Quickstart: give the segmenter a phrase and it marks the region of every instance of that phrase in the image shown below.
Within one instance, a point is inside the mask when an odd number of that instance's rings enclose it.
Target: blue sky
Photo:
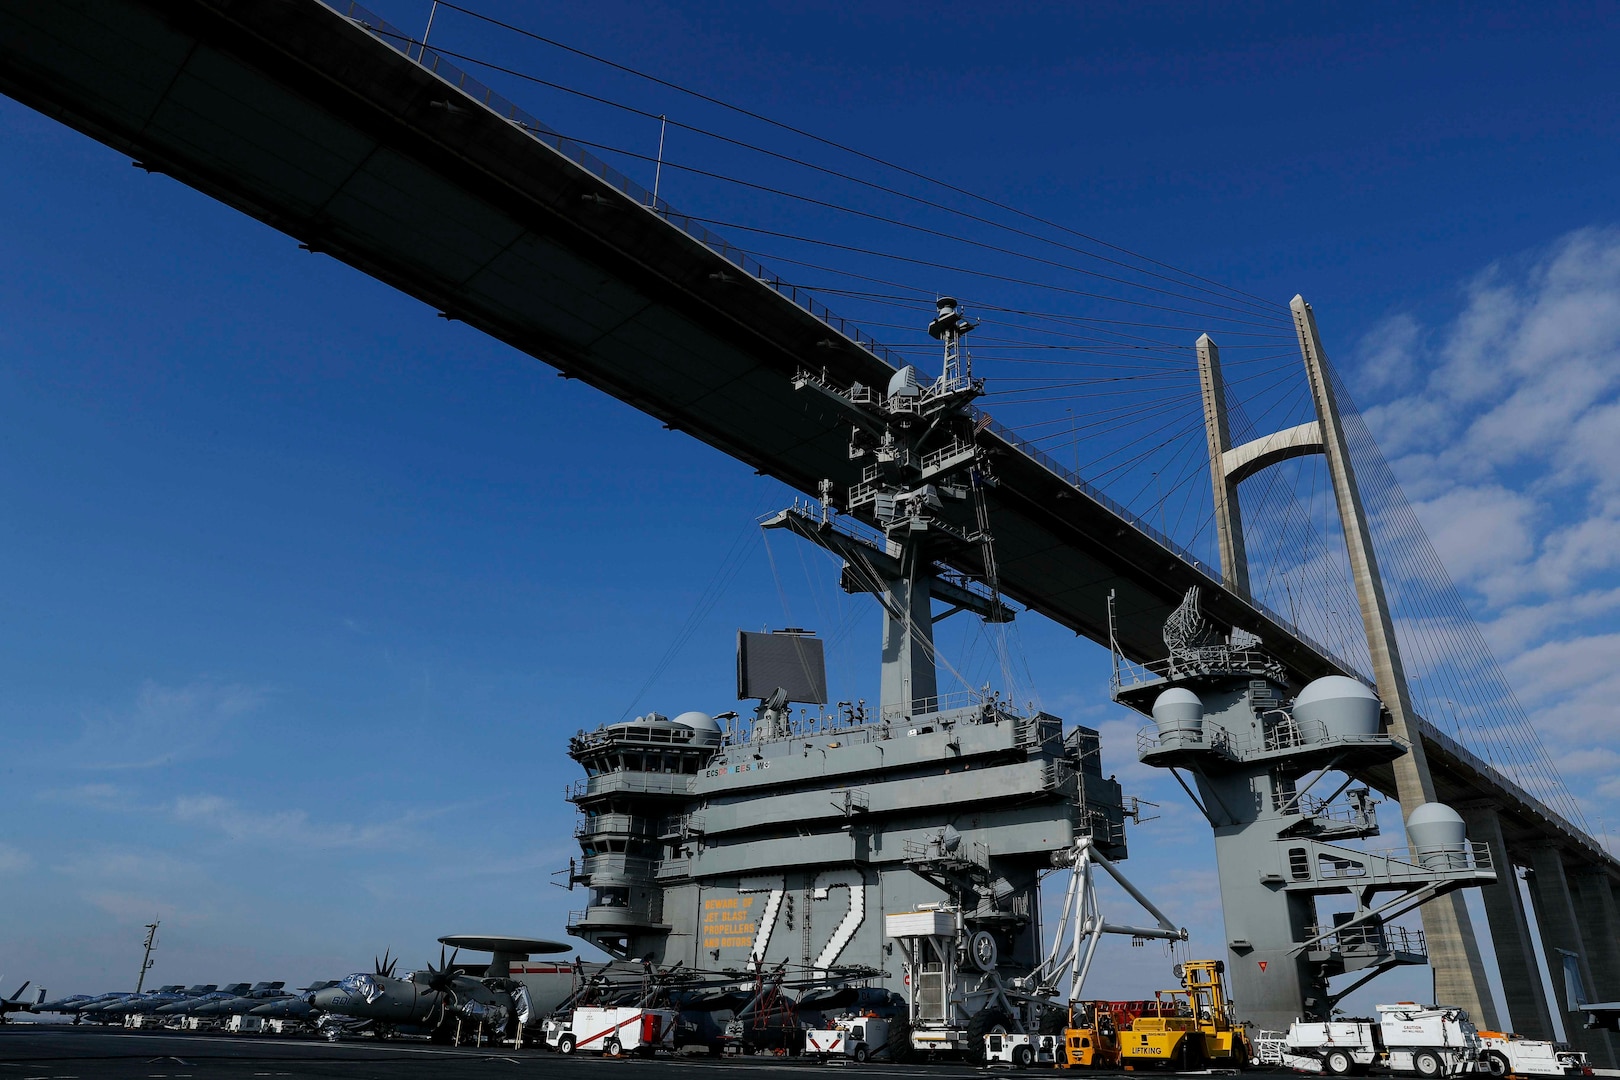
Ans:
[[[6,814],[0,821],[0,969],[68,993],[132,981],[142,922],[163,917],[160,981],[332,978],[390,947],[417,963],[440,932],[558,933],[578,898],[547,883],[570,855],[565,737],[634,709],[729,709],[733,629],[791,623],[847,630],[830,655],[841,696],[874,694],[876,620],[821,557],[757,535],[750,522],[792,496],[738,464],[198,195],[10,102],[0,102],[0,550],[6,566],[0,648]],[[1333,352],[1523,699],[1597,826],[1620,805],[1608,748],[1620,655],[1620,496],[1608,464],[1620,448],[1620,249],[1613,9],[1341,5],[1190,14],[1179,5],[918,6],[490,4],[486,10],[1264,296],[1310,296]],[[1198,822],[1173,785],[1129,762],[1133,722],[1107,704],[1105,653],[1029,616],[1017,632],[1045,707],[1105,729],[1107,766],[1165,809],[1136,835],[1132,872],[1214,949],[1219,915],[1188,900],[1213,881]],[[690,103],[441,13],[436,42],[681,117]],[[564,132],[653,152],[656,129],[507,79],[497,87]],[[663,194],[678,206],[773,226],[798,220],[791,205],[719,195],[666,172]],[[735,567],[709,614],[648,694],[635,696],[690,614]],[[427,3],[375,1],[378,12],[407,29],[425,24]],[[950,631],[960,664],[983,663],[972,627]],[[1163,983],[1157,968],[1116,988],[1120,995]],[[669,157],[700,158],[677,132]]]

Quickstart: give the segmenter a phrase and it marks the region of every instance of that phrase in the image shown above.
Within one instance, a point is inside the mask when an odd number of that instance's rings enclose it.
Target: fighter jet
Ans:
[[[310,1004],[324,1013],[370,1021],[383,1033],[400,1026],[428,1029],[437,1041],[451,1042],[462,1025],[498,1037],[516,1018],[513,995],[502,985],[509,980],[477,978],[456,966],[454,954],[447,961],[442,946],[439,966],[408,973],[403,979],[392,976],[396,962],[376,961],[373,973],[353,973],[332,986],[309,995]]]
[[[194,1014],[197,1009],[222,1001],[236,998],[246,993],[251,988],[251,984],[244,982],[228,985],[220,989],[161,1006],[153,1011],[159,1016],[178,1016]]]
[[[188,988],[177,985],[163,988],[155,992],[137,995],[96,1008],[94,1013],[98,1019],[117,1021],[128,1015],[140,1015],[153,1014],[163,1006],[201,996],[217,989],[217,984],[199,984]]]
[[[319,1011],[311,1000],[316,993],[338,984],[334,979],[315,983],[305,988],[302,995],[289,995],[271,999],[248,1010],[248,1014],[269,1019],[296,1020],[310,1021],[318,1015]]]
[[[78,1024],[88,1017],[93,1019],[93,1009],[133,996],[128,992],[113,992],[91,996],[86,1000],[77,1000],[70,998],[50,1003],[48,1007],[41,1007],[41,1011],[49,1011],[74,1016],[73,1024]]]
[[[21,997],[32,981],[28,979],[9,999],[0,999],[0,1024],[7,1023],[6,1017],[12,1013],[25,1013],[33,1011],[34,1007],[43,1002],[46,992],[43,988],[38,991],[34,1002],[21,1002]]]
[[[33,1011],[40,1013],[53,1013],[64,1014],[76,1012],[76,1007],[87,1004],[92,1001],[99,1000],[96,996],[79,994],[40,1003],[34,1006]]]
[[[283,981],[261,982],[234,995],[227,995],[223,992],[208,996],[213,1000],[199,1002],[188,1011],[188,1015],[203,1017],[225,1017],[247,1013],[252,1009],[273,1001],[297,996],[285,991]]]

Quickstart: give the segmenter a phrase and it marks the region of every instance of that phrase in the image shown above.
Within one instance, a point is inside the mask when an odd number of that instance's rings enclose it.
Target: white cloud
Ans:
[[[0,843],[0,876],[21,874],[29,870],[33,864],[32,856],[27,852],[8,844]]]
[[[246,805],[215,793],[181,796],[163,809],[167,816],[177,824],[214,830],[233,842],[281,848],[294,851],[328,851],[342,849],[394,849],[411,847],[415,842],[411,826],[454,811],[458,806],[418,807],[388,819],[364,823],[317,819],[301,808],[281,808]]]
[[[202,756],[215,751],[231,728],[260,710],[269,698],[269,689],[199,678],[181,686],[168,686],[149,680],[142,684],[129,708],[87,716],[79,745],[72,751],[80,767],[101,770],[141,770]]]
[[[1371,330],[1357,350],[1357,382],[1370,403],[1363,413],[1399,476],[1435,548],[1479,615],[1484,632],[1555,761],[1595,820],[1620,807],[1620,784],[1611,781],[1620,755],[1609,749],[1620,695],[1620,421],[1620,228],[1578,230],[1539,252],[1490,266],[1463,286],[1460,309],[1448,320],[1427,323],[1408,314],[1397,315]]]
[[[1497,484],[1478,486],[1459,485],[1425,500],[1414,502],[1413,507],[1434,546],[1455,579],[1463,581],[1484,581],[1506,562],[1521,563],[1535,553],[1537,507],[1533,499]]]

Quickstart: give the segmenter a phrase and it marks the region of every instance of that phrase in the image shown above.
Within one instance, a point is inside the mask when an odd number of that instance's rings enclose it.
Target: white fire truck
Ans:
[[[545,1041],[560,1053],[597,1052],[610,1056],[633,1053],[649,1057],[659,1049],[674,1050],[676,1015],[674,1010],[632,1007],[579,1007],[568,1015],[567,1021],[544,1033]]]

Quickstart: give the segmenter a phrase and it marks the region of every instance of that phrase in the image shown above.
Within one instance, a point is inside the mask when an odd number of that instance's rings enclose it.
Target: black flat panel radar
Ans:
[[[780,689],[785,692],[788,701],[806,704],[824,704],[828,702],[823,642],[808,631],[793,629],[767,633],[739,631],[737,652],[738,698],[764,700]]]

